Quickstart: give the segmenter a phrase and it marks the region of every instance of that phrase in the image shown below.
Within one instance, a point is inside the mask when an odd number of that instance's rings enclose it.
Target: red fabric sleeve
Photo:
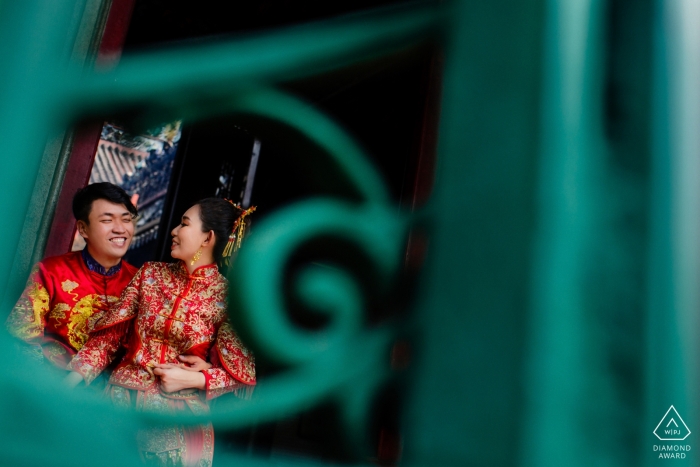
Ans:
[[[123,339],[129,328],[130,321],[126,321],[97,332],[91,334],[89,340],[73,358],[67,368],[82,374],[87,386],[111,363],[118,349],[119,349]]]
[[[139,269],[122,293],[118,302],[111,306],[94,325],[94,332],[102,330],[133,318],[137,315],[141,296],[141,288],[145,270],[150,267],[150,263],[146,263],[143,267]]]
[[[201,371],[205,375],[207,399],[212,399],[230,392],[235,392],[240,397],[249,397],[256,382],[255,377],[255,365],[253,355],[245,348],[240,340],[235,334],[229,323],[225,321],[218,330],[215,344],[210,353],[211,369]]]
[[[124,342],[132,320],[138,313],[138,309],[143,271],[148,265],[144,265],[135,275],[122,294],[119,301],[107,310],[95,324],[94,331],[90,333],[90,338],[68,365],[68,368],[81,374],[85,380],[86,384],[90,384],[112,361],[117,351]]]
[[[19,299],[6,320],[6,326],[8,330],[13,336],[30,344],[40,344],[44,334],[45,323],[45,316],[48,312],[50,307],[50,295],[48,286],[41,263],[34,266],[26,284],[25,288]]]

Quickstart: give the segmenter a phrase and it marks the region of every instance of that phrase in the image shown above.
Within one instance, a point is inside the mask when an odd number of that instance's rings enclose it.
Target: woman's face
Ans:
[[[180,224],[174,228],[171,232],[172,237],[171,254],[173,258],[189,261],[208,238],[208,232],[202,232],[202,223],[200,217],[200,209],[199,205],[194,205],[183,214]]]

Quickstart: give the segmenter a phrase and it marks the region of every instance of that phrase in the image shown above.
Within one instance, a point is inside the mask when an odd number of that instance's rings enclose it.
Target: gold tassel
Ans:
[[[235,239],[235,235],[232,233],[229,237],[227,243],[223,252],[222,256],[226,258],[230,256],[232,252],[232,247]]]
[[[236,235],[236,241],[234,249],[234,252],[238,250],[240,248],[243,236],[244,236],[246,223],[244,221],[239,224],[238,231]]]
[[[225,199],[235,207],[243,211],[234,223],[231,234],[229,235],[227,243],[222,254],[225,264],[228,265],[231,257],[241,246],[242,241],[245,234],[246,226],[246,220],[245,218],[256,210],[256,206],[252,206],[246,210],[242,210],[239,205],[235,204],[231,200]]]

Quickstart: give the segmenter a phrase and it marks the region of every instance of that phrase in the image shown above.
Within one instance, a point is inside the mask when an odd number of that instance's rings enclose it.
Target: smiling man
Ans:
[[[111,303],[115,302],[136,272],[136,268],[122,260],[130,245],[134,231],[134,219],[137,215],[137,210],[124,190],[110,183],[96,183],[79,190],[73,198],[73,214],[77,220],[78,232],[87,241],[84,250],[44,259],[34,267],[24,291],[7,320],[6,325],[10,333],[30,345],[29,350],[36,356],[46,359],[63,370],[72,357],[86,342],[91,325]]]

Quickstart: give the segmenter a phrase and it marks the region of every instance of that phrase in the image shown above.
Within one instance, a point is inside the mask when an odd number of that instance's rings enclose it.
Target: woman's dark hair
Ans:
[[[76,220],[81,220],[89,225],[89,215],[91,211],[93,202],[99,199],[104,199],[115,204],[123,204],[133,217],[138,216],[138,210],[132,203],[129,195],[120,187],[108,182],[92,183],[79,190],[74,196],[72,204],[73,213]]]
[[[217,198],[205,198],[196,203],[200,208],[200,217],[203,232],[214,231],[215,237],[215,243],[213,252],[215,261],[219,263],[222,257],[222,254],[233,228],[234,223],[242,211],[234,206],[229,202],[223,199]]]

